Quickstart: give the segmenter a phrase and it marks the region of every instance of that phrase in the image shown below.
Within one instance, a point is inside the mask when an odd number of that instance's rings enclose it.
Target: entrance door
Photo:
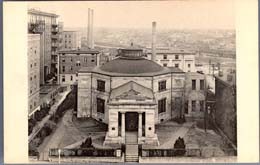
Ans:
[[[136,112],[127,112],[125,118],[126,123],[125,126],[126,131],[138,131],[138,113]]]

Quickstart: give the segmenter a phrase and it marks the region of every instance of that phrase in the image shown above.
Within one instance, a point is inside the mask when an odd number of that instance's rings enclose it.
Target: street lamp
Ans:
[[[61,151],[62,150],[58,149],[58,162],[60,165],[60,157]]]

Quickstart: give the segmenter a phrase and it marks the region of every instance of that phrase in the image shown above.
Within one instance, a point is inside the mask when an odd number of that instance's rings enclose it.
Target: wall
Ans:
[[[231,141],[236,145],[237,141],[237,137],[236,126],[237,125],[236,120],[236,116],[235,101],[236,97],[234,96],[233,95],[233,91],[232,86],[228,84],[217,78],[216,79],[216,108],[215,115],[216,123],[218,126]]]

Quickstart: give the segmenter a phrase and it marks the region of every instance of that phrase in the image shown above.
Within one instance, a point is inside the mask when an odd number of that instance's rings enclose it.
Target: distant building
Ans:
[[[193,52],[188,51],[184,50],[172,50],[168,48],[164,49],[157,48],[156,51],[156,62],[162,66],[167,67],[174,67],[179,68],[185,72],[196,72],[195,63],[195,53]],[[147,52],[147,59],[151,59],[152,53],[152,51],[148,49]]]
[[[153,61],[144,58],[143,49],[130,47],[126,49],[119,49],[117,58],[108,62],[101,66],[95,67],[82,67],[78,72],[78,100],[77,117],[81,118],[86,117],[91,117],[109,125],[104,144],[113,143],[125,143],[130,131],[136,133],[131,135],[132,140],[139,144],[158,144],[158,139],[155,125],[168,120],[185,115],[190,116],[199,117],[205,106],[204,95],[205,84],[204,75],[195,73],[186,73],[177,67],[163,67]],[[184,102],[188,102],[187,110],[184,111]]]
[[[28,93],[29,101],[28,105],[29,109],[28,113],[30,117],[35,111],[39,110],[40,106],[39,94],[40,88],[40,53],[41,49],[40,48],[41,38],[40,34],[28,34],[28,79],[29,84]]]
[[[48,80],[52,79],[55,74],[50,72],[55,71],[55,65],[50,65],[55,62],[55,58],[57,57],[57,50],[59,45],[58,43],[59,37],[58,33],[59,31],[58,27],[57,20],[58,15],[51,13],[44,12],[39,10],[32,9],[28,9],[28,33],[36,34],[40,34],[42,39],[41,45],[40,66],[40,82],[41,84],[45,84]]]
[[[236,74],[234,72],[230,73],[224,74],[220,76],[215,76],[215,96],[216,100],[215,105],[215,109],[216,109],[214,113],[215,122],[220,129],[233,143],[233,144],[237,145],[237,122],[236,97]]]
[[[93,67],[99,65],[99,56],[100,52],[96,50],[92,50],[88,49],[89,50],[63,50],[59,51],[59,61],[58,59],[59,65],[58,63],[59,67],[58,71],[59,79],[58,77],[59,84],[64,85],[71,85],[76,82],[78,78],[77,76],[78,70],[82,68],[83,67]]]
[[[63,31],[62,36],[62,49],[65,50],[63,49],[73,50],[80,49],[81,47],[81,37],[80,32],[76,31]]]

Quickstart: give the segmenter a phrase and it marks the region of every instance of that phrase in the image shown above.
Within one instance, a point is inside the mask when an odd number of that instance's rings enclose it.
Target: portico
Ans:
[[[158,144],[157,136],[155,133],[155,112],[156,104],[152,92],[143,92],[147,95],[142,94],[136,90],[135,86],[141,86],[133,81],[129,83],[125,84],[124,88],[117,90],[111,92],[110,99],[108,104],[109,114],[108,130],[104,144],[117,143],[126,143],[126,132],[137,132],[137,144]],[[147,88],[142,90],[148,90]],[[126,87],[129,86],[129,89]]]

